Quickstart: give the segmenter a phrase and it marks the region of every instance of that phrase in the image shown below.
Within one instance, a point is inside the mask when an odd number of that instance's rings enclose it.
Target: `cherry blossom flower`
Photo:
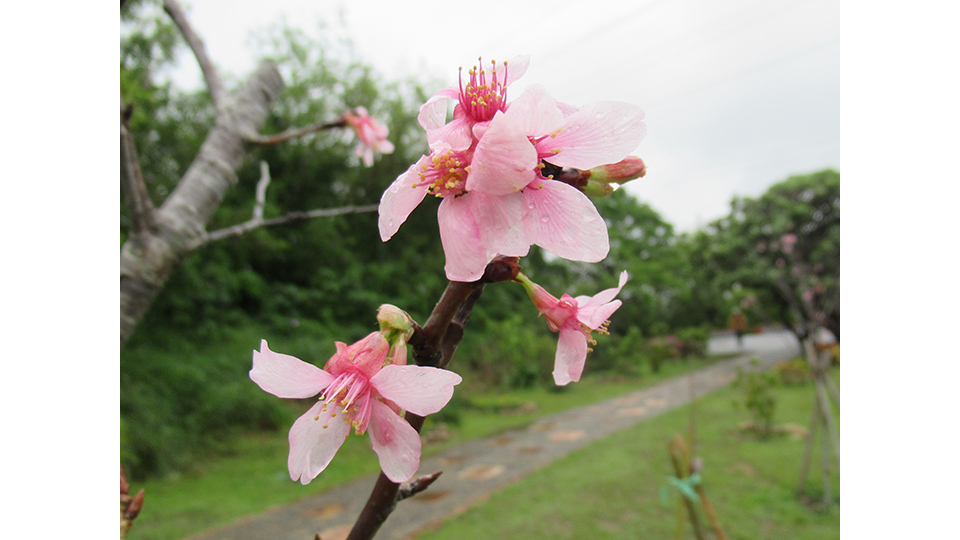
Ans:
[[[585,363],[586,355],[589,350],[588,343],[597,344],[592,338],[592,331],[607,333],[608,318],[621,306],[622,302],[614,299],[628,280],[628,273],[624,270],[620,275],[618,287],[605,290],[592,297],[586,296],[571,297],[565,293],[559,300],[522,274],[518,274],[517,279],[525,288],[541,315],[545,317],[550,331],[559,332],[559,338],[553,374],[556,384],[562,386],[580,379]]]
[[[294,423],[289,434],[290,449],[288,467],[291,479],[305,485],[324,470],[353,428],[358,435],[369,430],[372,445],[379,458],[381,469],[394,482],[404,482],[412,478],[419,466],[421,443],[418,433],[402,418],[401,409],[423,416],[435,413],[444,407],[452,397],[453,387],[461,382],[461,377],[452,372],[431,367],[386,364],[390,344],[379,331],[352,345],[336,342],[337,351],[322,369],[291,356],[271,351],[264,339],[261,343],[261,351],[253,351],[253,366],[249,377],[264,390],[282,398],[308,398],[320,394],[319,401]]]
[[[555,169],[566,167],[584,169],[624,160],[644,136],[643,112],[636,106],[615,102],[600,102],[578,109],[558,103],[540,87],[532,87],[508,106],[505,102],[506,85],[515,78],[509,67],[501,84],[493,67],[492,83],[485,80],[483,71],[473,71],[466,87],[448,89],[437,94],[421,109],[420,120],[428,132],[432,150],[395,181],[381,197],[379,226],[382,240],[389,240],[428,192],[444,199],[437,213],[449,280],[472,281],[480,278],[487,263],[496,255],[525,256],[531,245],[538,245],[562,258],[588,262],[602,261],[610,247],[605,223],[587,196],[577,189],[542,174],[548,165]],[[441,99],[455,99],[459,100],[452,123],[444,125],[445,107]]]
[[[368,115],[367,111],[363,106],[355,108],[353,112],[345,112],[342,116],[346,123],[355,133],[360,142],[355,148],[356,155],[362,158],[364,163],[368,167],[373,165],[374,153],[391,154],[395,148],[387,138],[389,132],[388,128],[378,123],[376,119]]]

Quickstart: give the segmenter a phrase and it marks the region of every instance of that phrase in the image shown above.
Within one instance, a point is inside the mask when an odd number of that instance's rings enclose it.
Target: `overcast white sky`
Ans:
[[[840,2],[817,0],[592,0],[445,2],[426,0],[309,1],[305,0],[193,0],[185,5],[192,23],[203,38],[214,61],[225,71],[241,77],[253,68],[255,56],[249,37],[282,19],[316,36],[321,19],[350,37],[363,57],[389,78],[417,72],[453,84],[459,66],[469,67],[478,56],[503,60],[521,54],[532,54],[530,70],[511,90],[514,97],[528,84],[541,83],[559,100],[580,106],[596,100],[621,100],[643,107],[649,132],[635,153],[648,164],[648,175],[626,187],[655,208],[681,231],[688,231],[726,214],[733,194],[755,196],[789,175],[840,165]],[[200,73],[188,51],[181,58],[175,81],[183,86],[201,86]]]

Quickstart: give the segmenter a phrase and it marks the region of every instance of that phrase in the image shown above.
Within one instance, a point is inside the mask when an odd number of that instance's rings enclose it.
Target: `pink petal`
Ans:
[[[608,303],[615,298],[627,281],[628,277],[629,277],[627,271],[622,271],[619,278],[619,283],[617,287],[604,290],[591,297],[587,296],[578,296],[576,299],[579,307],[582,309],[586,307],[593,307]]]
[[[418,433],[402,418],[392,411],[389,406],[378,400],[374,399],[372,403],[372,414],[368,430],[374,451],[378,454],[382,471],[393,482],[402,483],[411,479],[419,467],[421,451],[421,440]]]
[[[586,337],[582,331],[569,325],[565,325],[560,330],[553,374],[555,383],[560,386],[579,381],[584,367],[588,347]]]
[[[452,281],[472,282],[480,278],[483,274],[485,268],[490,259],[480,239],[479,229],[467,203],[463,199],[471,195],[454,198],[450,197],[444,198],[438,209],[438,224],[446,261],[445,270],[447,278]]]
[[[408,365],[403,366],[387,365],[370,380],[371,385],[385,398],[395,403],[403,409],[422,416],[436,413],[449,403],[454,391],[454,386],[459,384],[462,380],[460,376],[450,371],[431,367]]]
[[[356,369],[363,373],[368,378],[372,377],[379,371],[386,361],[390,346],[388,341],[381,332],[372,332],[359,341],[347,347],[345,355],[341,353],[338,346],[338,352],[332,359],[341,359],[341,364],[348,364],[349,369]],[[330,369],[331,373],[339,375],[336,369]],[[341,371],[348,367],[344,365]]]
[[[601,305],[578,309],[577,316],[577,320],[590,328],[595,330],[610,318],[610,316],[623,304],[619,299],[614,301]]]
[[[288,467],[291,479],[295,481],[299,479],[302,484],[306,485],[326,468],[350,432],[350,424],[343,420],[341,407],[329,407],[327,411],[322,410],[323,402],[318,402],[294,423],[289,434],[290,452],[288,458]],[[338,416],[330,417],[335,411]]]
[[[524,256],[528,254],[530,245],[533,244],[533,238],[528,235],[522,221],[524,213],[524,198],[522,193],[518,192],[502,196],[488,195],[474,191],[460,198],[470,207],[470,211],[477,223],[482,244],[488,252],[493,252],[508,256]]]
[[[413,165],[404,173],[398,177],[382,195],[379,207],[379,218],[378,223],[381,239],[385,242],[393,236],[412,211],[423,199],[426,194],[426,189],[413,187],[414,183],[419,179],[418,172],[424,160],[430,159],[424,155],[418,162]]]
[[[560,129],[564,124],[564,117],[556,102],[541,85],[534,85],[527,88],[520,97],[510,103],[509,107],[505,114],[510,119],[527,135],[537,137],[550,134]]]
[[[627,103],[605,101],[588,105],[566,118],[562,132],[556,138],[547,138],[536,146],[541,154],[556,149],[561,151],[547,161],[562,167],[572,167],[582,169],[589,169],[599,165],[618,162],[635,150],[645,135],[646,127],[642,120],[645,113],[638,107]]]
[[[445,124],[447,109],[447,100],[452,99],[457,99],[457,93],[451,99],[447,94],[450,89],[458,93],[457,88],[449,87],[432,96],[420,107],[417,119],[422,128],[427,131],[440,128]]]
[[[576,107],[562,102],[557,102],[557,106],[561,111],[564,118],[566,118],[576,113],[580,109]]]
[[[598,262],[607,256],[609,249],[609,243],[606,225],[591,201],[580,191],[567,184],[558,181],[542,180],[542,189],[527,189],[523,191],[530,213],[524,220],[528,233],[532,235],[536,244],[562,258],[588,262]]]
[[[507,76],[504,85],[507,86],[511,84],[525,74],[529,66],[530,60],[530,55],[521,55],[513,58],[505,62],[507,68],[506,70]]]
[[[453,120],[444,126],[435,130],[428,130],[428,142],[431,148],[438,147],[449,147],[454,150],[459,151],[468,149],[473,143],[472,131],[473,121],[466,117],[460,117]]]
[[[253,350],[253,366],[249,374],[250,378],[264,390],[281,398],[306,398],[316,396],[333,381],[334,376],[316,366],[309,364],[289,355],[277,353],[269,350],[266,340],[261,341],[261,351]]]
[[[466,190],[475,190],[492,195],[504,195],[517,192],[533,180],[536,176],[535,169],[539,162],[536,149],[521,129],[501,112],[497,112],[478,144],[471,163],[471,169],[466,181]]]

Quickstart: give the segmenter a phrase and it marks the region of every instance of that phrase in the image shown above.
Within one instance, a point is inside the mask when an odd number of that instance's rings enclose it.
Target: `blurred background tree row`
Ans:
[[[437,201],[430,200],[417,209],[389,243],[380,242],[376,213],[353,214],[266,228],[205,245],[180,264],[121,354],[121,452],[124,468],[135,478],[187,468],[196,453],[223,450],[230,434],[244,430],[277,429],[294,413],[257,388],[247,377],[252,351],[266,338],[276,350],[322,365],[335,350],[334,341],[351,342],[376,329],[375,312],[383,302],[398,305],[423,323],[446,284],[442,271],[444,260],[435,218]],[[839,173],[826,171],[778,183],[758,199],[734,199],[730,215],[695,233],[680,235],[652,208],[621,189],[595,203],[609,225],[611,251],[600,265],[565,262],[535,247],[520,261],[525,273],[554,294],[592,294],[615,285],[619,271],[628,270],[631,278],[619,296],[624,303],[588,361],[587,372],[636,373],[639,365],[652,365],[688,354],[702,354],[711,330],[724,328],[731,309],[744,305],[752,324],[793,324],[795,317],[770,281],[776,247],[760,254],[756,245],[771,246],[787,234],[798,235],[793,255],[809,267],[809,288],[820,298],[836,296],[836,309],[824,314],[824,324],[839,329]],[[426,151],[426,139],[415,118],[421,103],[442,85],[434,81],[386,81],[354,53],[349,43],[316,41],[293,29],[276,27],[260,40],[261,55],[277,62],[287,87],[269,115],[263,134],[334,120],[345,110],[362,105],[388,127],[395,150],[367,169],[353,156],[353,135],[344,131],[323,131],[278,145],[257,147],[207,230],[214,230],[250,219],[261,159],[269,164],[272,181],[267,194],[266,219],[294,211],[378,203],[382,191]],[[134,108],[131,124],[145,181],[156,204],[171,192],[199,149],[215,112],[206,92],[186,93],[173,88],[162,75],[182,43],[174,27],[150,2],[128,2],[120,12],[124,23],[120,51],[121,97]],[[488,287],[476,308],[453,368],[476,384],[515,387],[549,383],[556,341],[518,284]],[[127,216],[121,203],[120,241],[126,238]]]

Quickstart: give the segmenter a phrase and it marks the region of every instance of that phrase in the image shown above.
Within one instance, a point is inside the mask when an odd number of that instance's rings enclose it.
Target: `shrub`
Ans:
[[[775,423],[774,418],[776,407],[776,399],[771,390],[776,386],[778,378],[776,373],[772,371],[760,371],[746,372],[738,367],[738,375],[734,385],[743,392],[745,405],[753,418],[753,427],[756,433],[762,438],[767,438],[772,434]],[[755,358],[751,363],[759,363]]]
[[[702,357],[706,355],[708,342],[710,337],[710,329],[703,327],[691,327],[677,331],[676,336],[682,343],[682,351],[683,356]]]
[[[645,344],[645,352],[651,364],[651,368],[654,373],[658,372],[662,363],[669,359],[680,357],[682,343],[673,336],[667,337],[657,337],[647,340]]]
[[[607,372],[620,375],[635,377],[640,375],[642,371],[641,366],[648,360],[644,350],[644,340],[641,329],[635,325],[628,329],[626,335],[616,335],[604,336],[595,334],[598,344],[588,356],[587,361],[587,369],[592,372]]]
[[[471,327],[457,350],[457,366],[465,366],[475,375],[475,379],[489,385],[511,388],[526,388],[538,384],[553,385],[552,373],[557,344],[557,335],[549,332],[545,324],[530,324],[529,318],[518,313],[502,320],[489,320],[485,328]],[[459,367],[453,366],[454,371],[458,371]]]

